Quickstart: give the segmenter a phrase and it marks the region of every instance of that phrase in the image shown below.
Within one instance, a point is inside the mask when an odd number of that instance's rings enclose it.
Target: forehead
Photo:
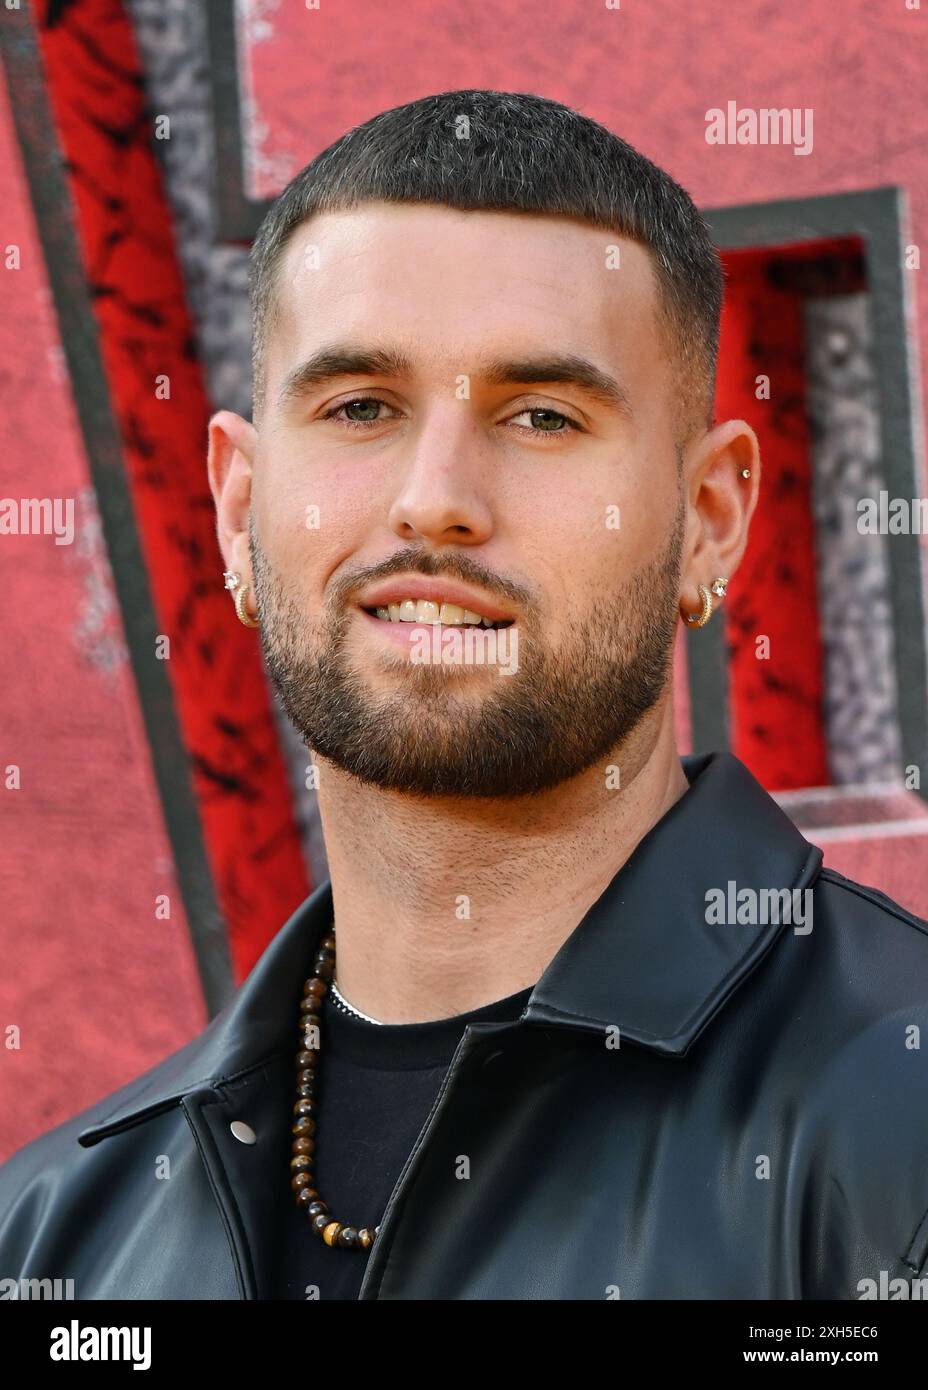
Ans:
[[[369,339],[372,333],[405,341],[424,362],[450,361],[465,370],[465,358],[482,356],[489,346],[545,347],[594,357],[627,373],[630,358],[653,368],[659,360],[656,277],[649,252],[638,243],[572,218],[507,212],[463,211],[435,205],[367,203],[349,211],[317,215],[296,228],[285,247],[275,280],[276,313],[266,346],[269,380],[288,368],[296,358],[333,337]]]

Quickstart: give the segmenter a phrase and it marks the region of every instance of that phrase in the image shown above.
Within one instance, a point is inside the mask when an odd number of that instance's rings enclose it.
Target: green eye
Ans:
[[[389,404],[378,398],[366,397],[359,397],[339,404],[323,414],[324,419],[335,419],[339,423],[349,428],[362,429],[381,422],[379,415],[379,408]],[[352,411],[358,408],[369,411],[373,407],[373,414],[361,419],[341,417],[341,411]]]
[[[518,427],[537,437],[542,436],[560,435],[580,429],[577,423],[563,413],[546,407],[530,407],[519,412],[511,419],[516,420],[520,415],[530,417],[532,424]]]

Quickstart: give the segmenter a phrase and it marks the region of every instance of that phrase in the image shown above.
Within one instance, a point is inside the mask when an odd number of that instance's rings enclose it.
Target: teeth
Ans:
[[[381,620],[450,625],[472,625],[490,628],[495,626],[494,620],[483,617],[478,613],[455,604],[443,602],[440,606],[436,601],[407,599],[399,602],[392,602],[385,606],[376,607],[376,616]]]

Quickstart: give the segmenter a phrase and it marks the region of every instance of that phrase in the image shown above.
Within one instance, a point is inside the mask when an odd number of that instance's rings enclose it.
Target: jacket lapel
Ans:
[[[216,1016],[202,1033],[143,1075],[124,1086],[95,1108],[105,1112],[77,1137],[86,1148],[178,1103],[183,1096],[214,1087],[293,1044],[295,1021],[303,983],[310,971],[318,942],[332,923],[331,882],[326,881],[301,903],[263,952],[231,1002]]]
[[[682,1055],[787,928],[787,920],[713,923],[707,905],[723,894],[727,905],[747,888],[746,917],[754,894],[761,917],[764,903],[808,888],[819,873],[824,852],[807,842],[789,818],[737,757],[727,752],[680,759],[692,785],[645,837],[551,962],[530,998],[525,1019],[599,1032],[616,1025],[625,1039],[663,1054]]]

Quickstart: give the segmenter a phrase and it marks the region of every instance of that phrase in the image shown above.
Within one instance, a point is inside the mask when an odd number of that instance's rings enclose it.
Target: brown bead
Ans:
[[[320,1235],[330,1247],[369,1249],[374,1243],[381,1227],[358,1228],[336,1221],[315,1187],[314,1158],[316,1128],[318,1072],[321,1030],[321,1006],[335,971],[335,934],[333,928],[318,945],[314,962],[314,974],[305,981],[300,1005],[299,1030],[303,1046],[296,1055],[297,1085],[293,1114],[296,1118],[291,1128],[293,1156],[290,1161],[292,1189],[295,1193],[297,1205],[307,1213],[311,1230]]]

